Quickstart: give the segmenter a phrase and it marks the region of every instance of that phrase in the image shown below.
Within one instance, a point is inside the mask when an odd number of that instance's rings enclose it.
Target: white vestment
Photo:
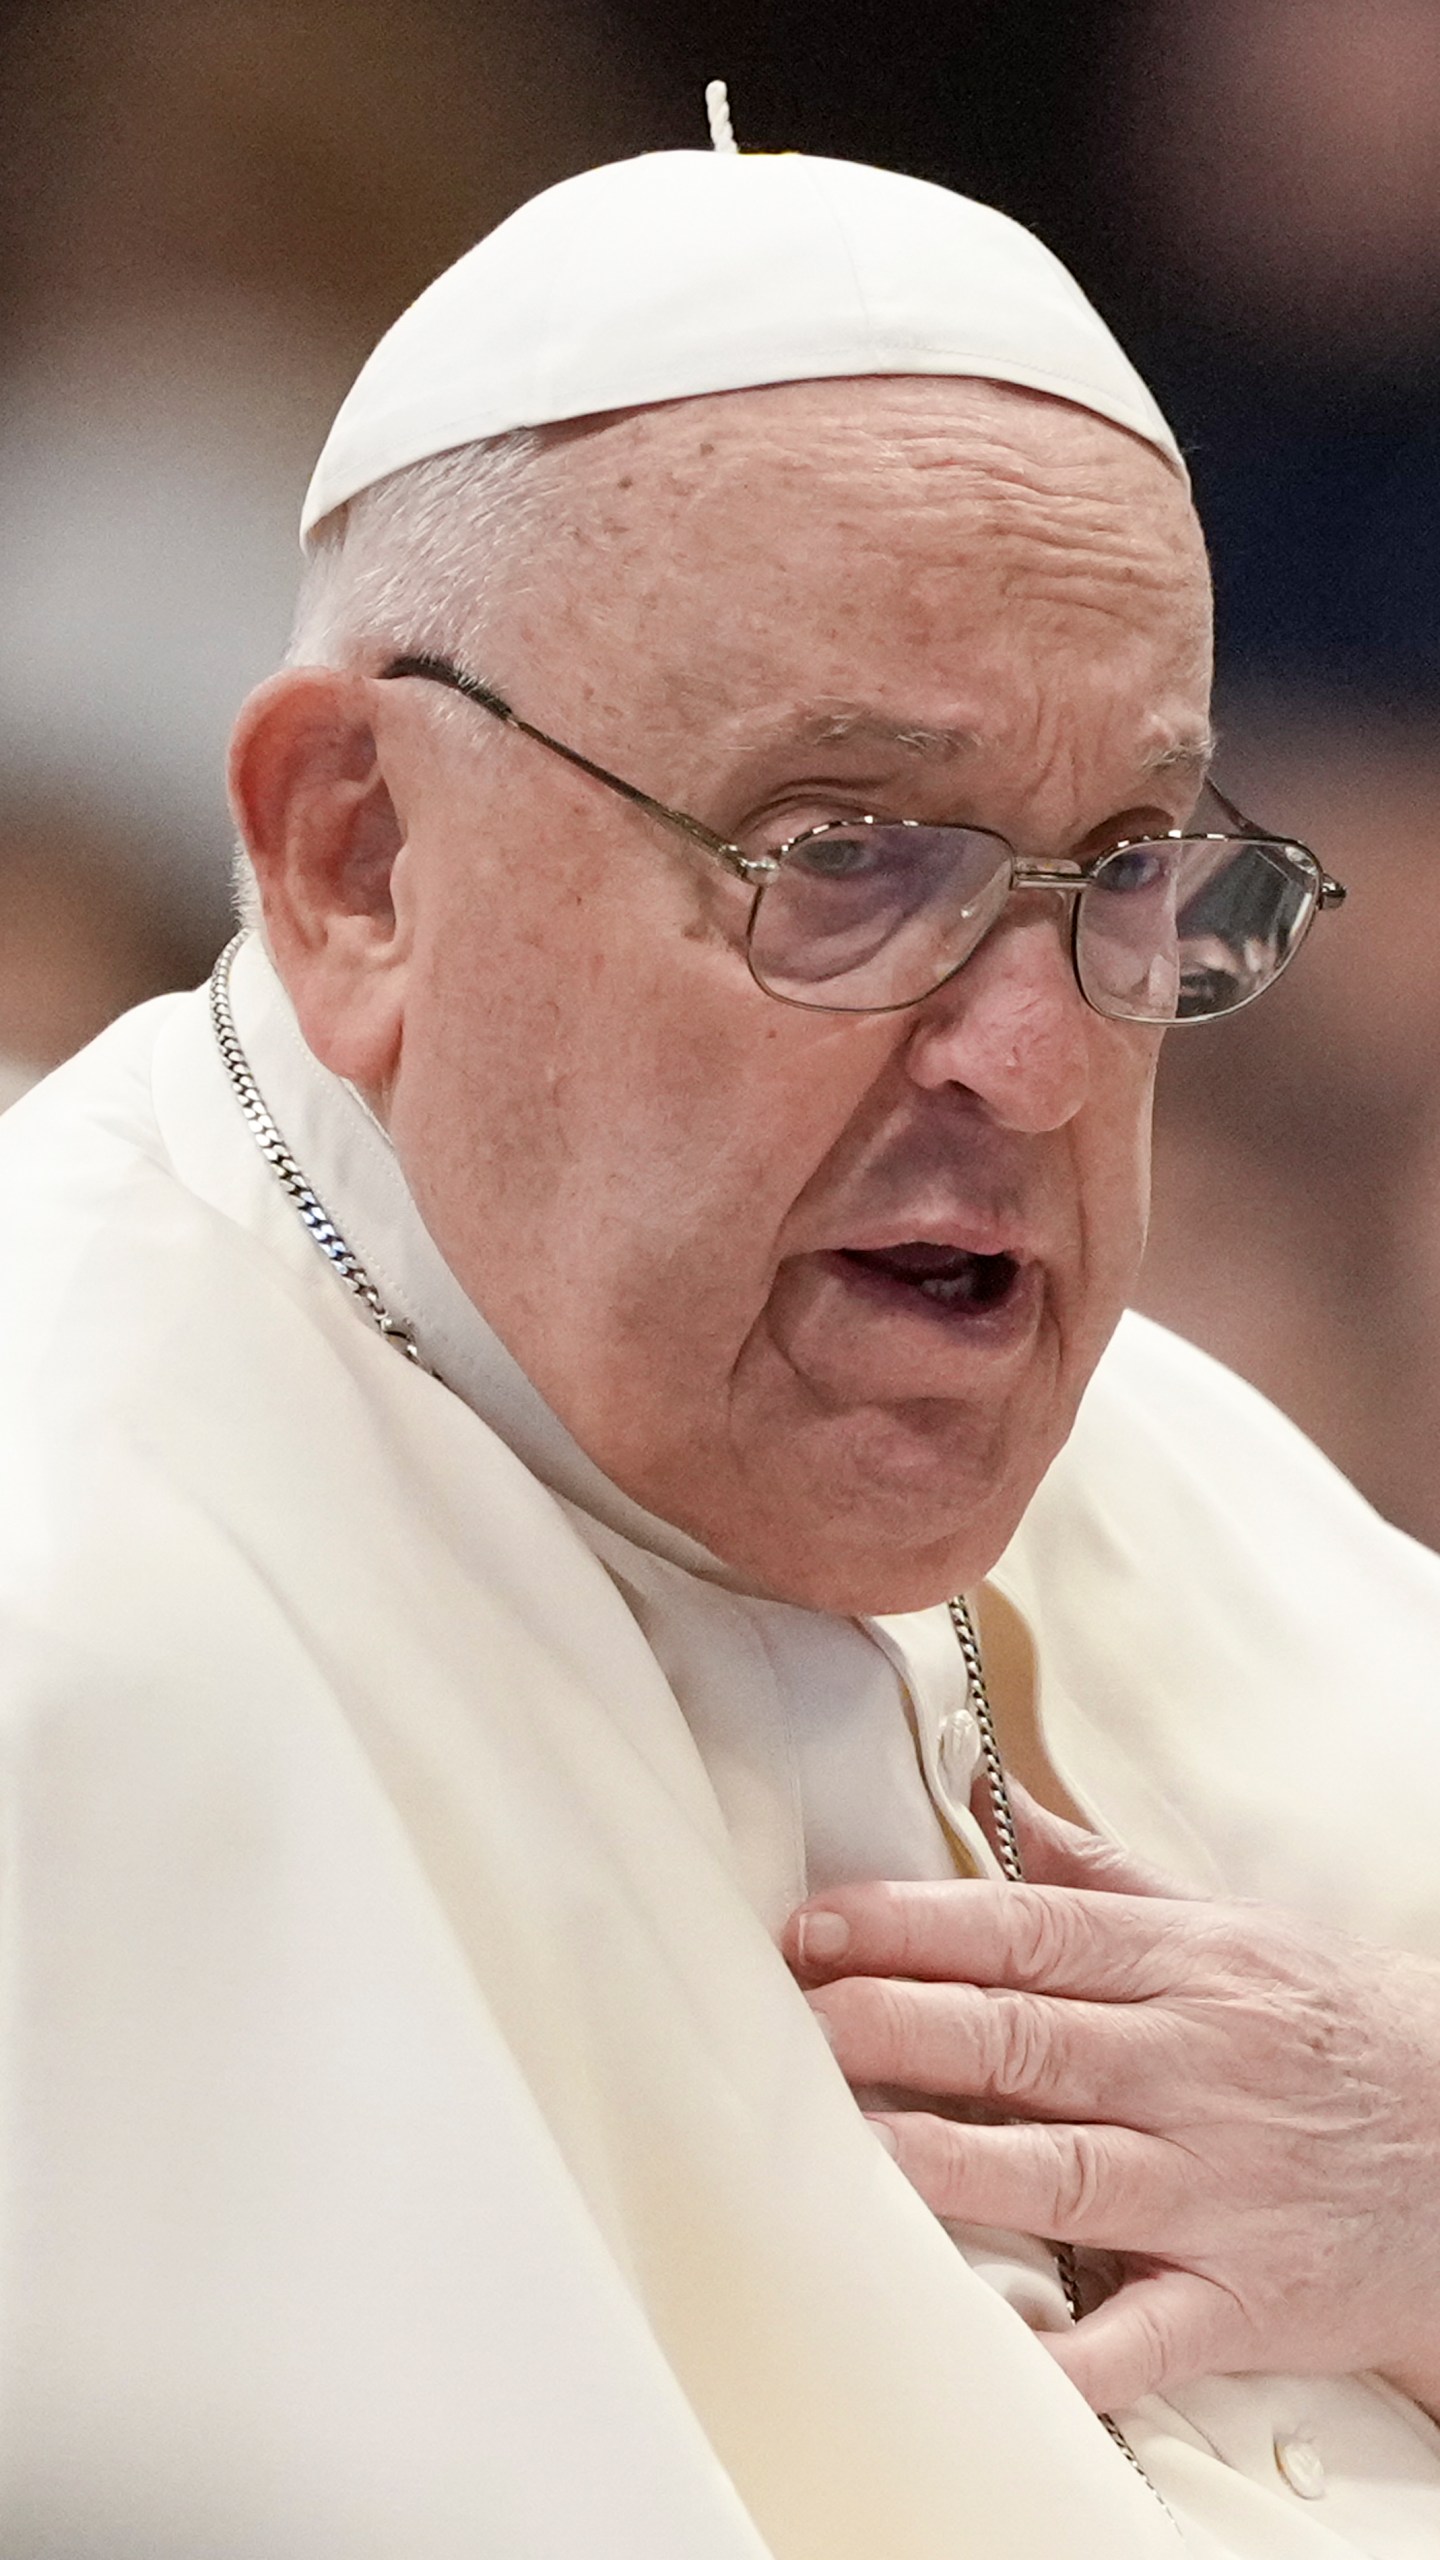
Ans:
[[[268,965],[252,947],[235,971],[236,1015],[262,1090],[297,1158],[436,1374],[406,1362],[325,1264],[239,1115],[197,997],[144,1007],[15,1109],[0,1130],[0,1699],[6,1752],[0,1950],[0,2545],[7,2560],[964,2560],[1417,2560],[1440,2549],[1440,2431],[1400,2396],[1367,2379],[1219,2378],[1124,2416],[1147,2486],[1028,2333],[1061,2313],[1043,2250],[938,2225],[871,2137],[772,1941],[804,1889],[859,1873],[942,1874],[987,1856],[966,1804],[975,1741],[944,1611],[860,1627],[754,1598],[606,1484],[546,1411],[440,1263],[364,1106],[310,1059]],[[1036,1638],[1049,1754],[1095,1822],[1200,1885],[1259,1892],[1440,1954],[1440,1563],[1387,1528],[1259,1398],[1154,1328],[1127,1323],[997,1580]]]

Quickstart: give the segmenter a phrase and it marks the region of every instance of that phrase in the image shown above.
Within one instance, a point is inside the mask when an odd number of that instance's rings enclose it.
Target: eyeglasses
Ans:
[[[386,678],[419,678],[452,689],[684,837],[754,890],[746,934],[747,965],[760,988],[782,1001],[837,1012],[875,1013],[906,1008],[923,1000],[964,967],[1015,892],[1047,892],[1070,900],[1070,955],[1079,991],[1093,1011],[1113,1020],[1164,1025],[1233,1013],[1267,989],[1293,958],[1320,909],[1341,906],[1346,893],[1305,846],[1255,827],[1209,784],[1230,833],[1170,832],[1119,842],[1089,862],[1024,863],[1001,835],[983,828],[861,816],[819,823],[764,852],[750,852],[615,775],[519,716],[497,692],[441,656],[398,656],[382,670]]]

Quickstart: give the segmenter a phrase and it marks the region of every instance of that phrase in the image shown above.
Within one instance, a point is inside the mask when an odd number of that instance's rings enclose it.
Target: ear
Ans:
[[[386,1088],[398,1057],[411,936],[397,877],[404,853],[404,829],[387,776],[375,711],[374,680],[321,667],[284,671],[258,688],[242,707],[232,743],[228,776],[232,807],[258,882],[268,942],[310,1046],[326,1065],[372,1091]]]

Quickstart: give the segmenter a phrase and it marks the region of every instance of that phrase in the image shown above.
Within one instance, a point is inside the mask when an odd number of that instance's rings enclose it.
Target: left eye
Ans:
[[[865,877],[876,867],[876,848],[866,834],[837,832],[832,834],[819,834],[794,846],[787,858],[787,868],[824,881],[846,882]]]
[[[1167,851],[1159,846],[1136,845],[1114,853],[1101,863],[1093,876],[1096,884],[1113,894],[1130,895],[1154,889],[1162,885],[1168,875],[1169,863]]]

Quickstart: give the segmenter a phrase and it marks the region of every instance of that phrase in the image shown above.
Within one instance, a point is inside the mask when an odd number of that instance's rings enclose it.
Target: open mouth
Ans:
[[[947,1311],[975,1314],[1002,1308],[1015,1293],[1020,1271],[1020,1263],[1010,1254],[984,1254],[938,1244],[917,1241],[873,1250],[841,1250],[841,1260]]]

